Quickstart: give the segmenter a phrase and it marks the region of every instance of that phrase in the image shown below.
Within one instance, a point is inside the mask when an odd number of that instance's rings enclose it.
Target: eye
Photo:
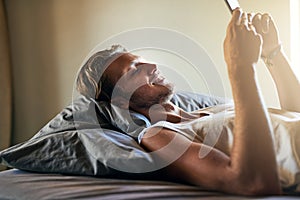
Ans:
[[[130,77],[134,76],[139,73],[140,69],[141,68],[137,66],[137,63],[133,63],[132,66],[132,67],[128,73],[128,74]]]
[[[133,75],[138,74],[141,70],[141,68],[140,67],[136,67],[133,71]]]

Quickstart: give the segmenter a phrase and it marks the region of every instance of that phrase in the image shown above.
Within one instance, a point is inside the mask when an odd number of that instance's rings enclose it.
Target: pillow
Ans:
[[[112,105],[107,111],[108,105],[103,106],[103,104],[95,103],[99,105],[98,109],[110,114],[106,116],[109,122],[115,127],[134,138],[138,142],[138,137],[140,132],[145,128],[151,125],[150,121],[144,116],[138,113],[122,109],[116,106]],[[172,96],[171,102],[188,112],[215,105],[220,104],[228,103],[230,101],[223,98],[201,94],[194,93],[188,92],[177,92]]]
[[[0,163],[9,167],[16,168],[29,171],[51,173],[61,173],[83,175],[92,175],[106,177],[127,177],[132,176],[136,178],[142,176],[151,175],[154,169],[158,169],[157,160],[143,149],[139,145],[136,141],[138,133],[150,125],[149,120],[141,114],[132,112],[125,112],[105,102],[97,102],[84,96],[80,96],[64,109],[29,140],[11,147],[0,152]],[[226,102],[223,98],[209,97],[211,96],[182,92],[184,93],[176,93],[172,99],[175,104],[181,107],[185,110],[189,111]]]
[[[223,104],[231,102],[231,99],[227,99],[222,97],[207,95],[208,94],[203,94],[188,92],[178,92],[174,94],[171,100],[174,104],[186,111],[189,112],[207,107],[214,106],[214,105]]]

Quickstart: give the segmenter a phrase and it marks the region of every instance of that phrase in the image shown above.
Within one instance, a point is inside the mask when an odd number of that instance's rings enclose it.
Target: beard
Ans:
[[[137,109],[137,108],[144,109],[148,109],[152,106],[158,104],[162,105],[163,104],[167,102],[171,99],[174,92],[174,87],[172,84],[168,83],[169,84],[161,85],[155,85],[155,92],[149,91],[146,86],[143,86],[136,90],[132,95],[130,99],[130,107]]]

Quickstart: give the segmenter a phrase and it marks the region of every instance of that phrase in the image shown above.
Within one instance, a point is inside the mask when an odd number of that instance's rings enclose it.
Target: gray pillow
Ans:
[[[150,124],[149,120],[145,117],[137,113],[120,111],[117,107],[112,107],[104,102],[98,102],[80,95],[75,101],[64,109],[29,140],[11,147],[0,152],[0,163],[9,167],[30,171],[50,173],[60,173],[116,177],[146,177],[147,174],[152,179],[153,169],[158,169],[159,164],[157,160],[138,145],[137,140],[138,133]],[[172,100],[175,104],[188,111],[227,102],[222,98],[211,97],[206,95],[189,93],[184,92],[175,94]]]

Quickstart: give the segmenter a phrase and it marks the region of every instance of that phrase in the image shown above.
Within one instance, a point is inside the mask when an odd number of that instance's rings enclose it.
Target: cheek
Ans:
[[[144,85],[146,84],[143,85],[136,89],[136,92],[142,94],[147,95],[148,94],[152,94],[153,92],[153,88],[149,85]]]
[[[137,96],[136,97],[138,96],[139,98],[146,99],[147,97],[154,96],[156,92],[155,91],[152,86],[148,85],[143,85],[137,88],[136,89],[133,94],[133,96]]]
[[[123,89],[128,93],[132,93],[131,94],[137,91],[141,90],[145,91],[149,88],[146,88],[150,85],[147,84],[147,80],[133,79],[124,79],[119,83],[121,84]]]

